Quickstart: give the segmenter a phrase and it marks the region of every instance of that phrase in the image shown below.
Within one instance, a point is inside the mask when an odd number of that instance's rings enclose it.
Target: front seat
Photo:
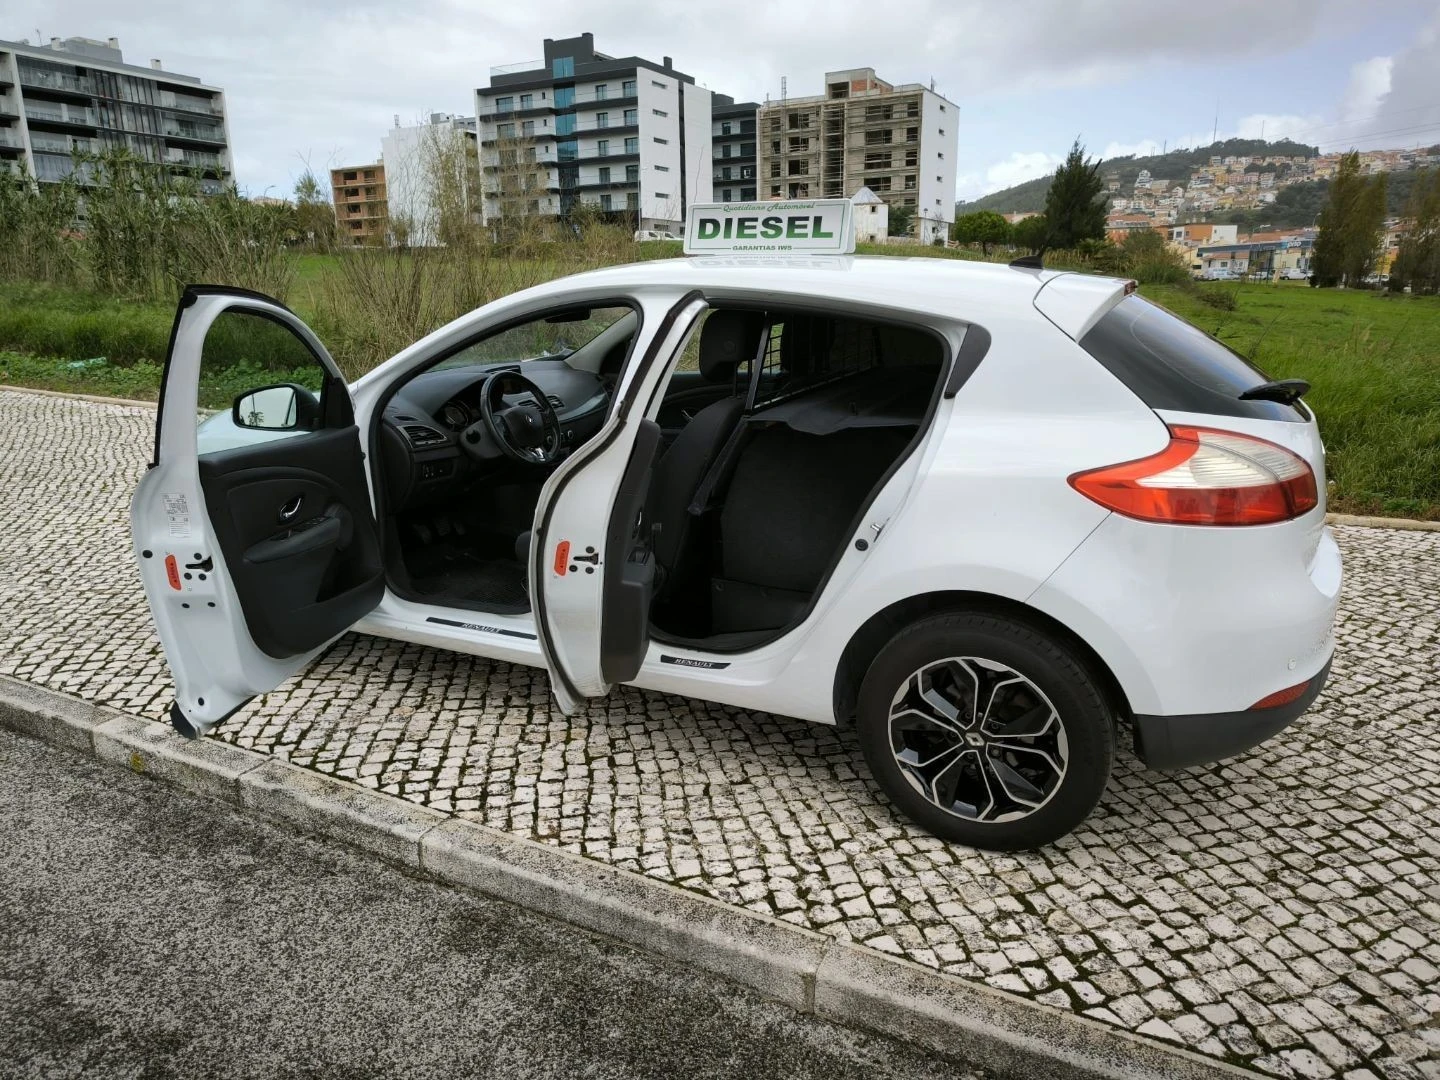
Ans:
[[[678,576],[676,570],[685,555],[687,534],[693,517],[687,512],[704,478],[739,423],[745,405],[745,388],[734,383],[741,362],[754,363],[767,325],[763,312],[721,309],[710,313],[701,330],[698,361],[700,372],[709,383],[731,382],[732,394],[703,408],[681,431],[655,465],[645,514],[648,524],[661,526],[653,547],[654,557],[665,576],[656,592],[657,598],[665,595]]]

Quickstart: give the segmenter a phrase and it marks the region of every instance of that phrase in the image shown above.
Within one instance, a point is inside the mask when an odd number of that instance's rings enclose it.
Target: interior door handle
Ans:
[[[278,516],[280,522],[285,523],[291,521],[298,515],[303,504],[304,499],[303,494],[297,494],[288,502],[281,507]]]

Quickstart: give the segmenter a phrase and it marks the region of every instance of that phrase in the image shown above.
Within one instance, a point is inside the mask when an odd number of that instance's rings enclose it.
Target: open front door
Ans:
[[[180,300],[162,385],[154,462],[137,487],[131,506],[132,537],[142,582],[177,689],[170,720],[185,736],[201,737],[255,695],[273,689],[379,603],[385,586],[359,434],[344,379],[315,335],[282,304],[256,293],[210,286],[192,286]]]
[[[643,513],[651,469],[661,447],[661,428],[643,415],[672,357],[707,304],[698,293],[691,293],[667,312],[649,345],[620,387],[619,399],[604,428],[550,476],[540,495],[530,555],[529,582],[540,642],[557,702],[565,713],[577,712],[585,698],[605,695],[613,684],[635,678],[649,645],[649,615],[655,572],[649,528]]]

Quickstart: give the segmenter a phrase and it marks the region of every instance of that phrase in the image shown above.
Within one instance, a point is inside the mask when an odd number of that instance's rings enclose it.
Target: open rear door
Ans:
[[[552,474],[540,494],[530,555],[529,580],[540,642],[556,699],[564,713],[576,713],[587,697],[604,696],[614,683],[628,681],[637,675],[649,644],[649,613],[655,573],[649,530],[643,511],[652,466],[660,450],[661,429],[642,415],[670,361],[706,305],[699,293],[690,293],[669,310],[620,390],[620,397],[604,429]]]
[[[255,695],[271,690],[377,605],[384,592],[384,579],[360,439],[347,387],[333,361],[313,333],[280,302],[243,290],[193,285],[180,300],[162,385],[154,462],[137,487],[131,506],[132,539],[141,577],[177,691],[170,719],[188,737],[201,737]]]

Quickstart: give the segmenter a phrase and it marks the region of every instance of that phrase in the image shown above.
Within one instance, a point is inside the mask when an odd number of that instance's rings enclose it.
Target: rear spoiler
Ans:
[[[1065,272],[1050,278],[1043,283],[1033,301],[1036,309],[1071,338],[1078,341],[1106,314],[1126,296],[1135,291],[1136,283],[1128,280],[1070,272]]]

